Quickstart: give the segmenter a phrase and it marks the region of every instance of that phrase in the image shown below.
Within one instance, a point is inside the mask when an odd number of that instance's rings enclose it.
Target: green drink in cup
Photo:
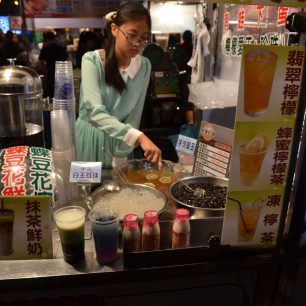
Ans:
[[[60,209],[55,212],[54,215],[55,222],[59,231],[60,239],[65,261],[69,263],[75,263],[80,261],[84,259],[85,255],[84,250],[85,245],[84,240],[84,228],[86,212],[82,207],[76,206],[68,206]]]

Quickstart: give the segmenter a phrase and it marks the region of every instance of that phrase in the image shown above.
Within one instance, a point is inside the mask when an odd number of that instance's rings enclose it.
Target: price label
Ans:
[[[182,135],[179,135],[176,146],[176,150],[179,151],[184,152],[188,154],[194,155],[195,150],[197,142],[197,139],[196,139]]]
[[[233,130],[207,122],[203,121],[201,123],[199,139],[198,140],[198,145],[196,149],[195,156],[196,156],[195,161],[193,175],[204,175],[222,177],[228,177],[228,172],[232,148],[231,144],[233,136]]]
[[[81,183],[99,183],[101,182],[102,162],[77,162],[75,161],[71,163],[70,179],[69,180],[70,182]]]

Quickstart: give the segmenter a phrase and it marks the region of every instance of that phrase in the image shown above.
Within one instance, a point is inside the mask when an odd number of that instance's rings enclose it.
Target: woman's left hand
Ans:
[[[161,151],[146,135],[142,134],[138,137],[138,142],[144,152],[144,156],[146,159],[148,161],[152,163],[157,163],[159,171],[162,167],[162,156]]]

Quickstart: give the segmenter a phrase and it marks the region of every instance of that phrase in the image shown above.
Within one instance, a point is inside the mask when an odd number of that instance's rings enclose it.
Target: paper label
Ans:
[[[79,162],[73,161],[71,164],[70,178],[70,182],[79,183],[99,183],[101,182],[102,162]]]

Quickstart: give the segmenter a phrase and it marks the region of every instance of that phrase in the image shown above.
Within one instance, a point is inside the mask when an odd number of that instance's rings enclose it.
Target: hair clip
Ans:
[[[114,21],[117,15],[117,13],[118,12],[114,11],[112,12],[111,12],[105,15],[105,17],[106,21],[111,22],[109,21]]]

